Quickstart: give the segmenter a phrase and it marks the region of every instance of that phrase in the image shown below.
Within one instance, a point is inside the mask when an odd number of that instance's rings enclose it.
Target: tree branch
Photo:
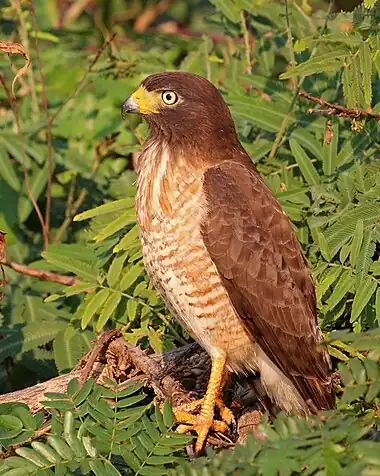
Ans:
[[[315,97],[306,92],[302,91],[299,94],[299,96],[306,99],[319,105],[326,109],[317,109],[309,108],[308,111],[310,113],[316,113],[324,115],[335,115],[341,117],[348,117],[354,119],[372,119],[380,122],[380,114],[375,114],[358,109],[354,108],[349,108],[342,106],[338,104],[333,104],[326,101],[320,98]]]
[[[63,275],[53,272],[30,267],[26,265],[19,264],[15,262],[11,261],[0,261],[0,265],[7,267],[21,274],[37,278],[41,280],[49,281],[53,282],[67,286],[82,284],[82,281],[81,281],[75,277]]]

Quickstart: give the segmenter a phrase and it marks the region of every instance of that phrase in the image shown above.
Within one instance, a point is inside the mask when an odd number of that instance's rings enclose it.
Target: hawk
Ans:
[[[262,388],[277,408],[294,415],[307,415],[310,409],[332,409],[335,401],[331,375],[331,366],[327,350],[317,347],[323,336],[318,326],[315,290],[307,264],[289,220],[275,197],[266,185],[239,141],[230,112],[218,90],[206,79],[197,75],[183,72],[169,72],[150,75],[123,104],[121,113],[140,113],[149,124],[149,133],[136,167],[137,177],[136,209],[145,267],[154,285],[175,317],[208,352],[212,363],[208,387],[204,398],[198,402],[200,409],[199,415],[190,414],[190,408],[175,411],[178,420],[190,424],[197,434],[196,450],[201,451],[210,428],[225,429],[232,420],[232,413],[222,402],[222,392],[227,372],[259,375]],[[214,406],[218,407],[222,421],[214,421]]]

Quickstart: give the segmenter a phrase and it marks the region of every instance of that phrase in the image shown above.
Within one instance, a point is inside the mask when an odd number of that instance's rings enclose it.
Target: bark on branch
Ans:
[[[72,276],[63,275],[49,271],[34,268],[11,261],[0,261],[0,265],[7,267],[21,274],[28,276],[37,278],[41,280],[49,281],[53,282],[67,286],[77,285],[82,283],[80,280]]]
[[[369,112],[354,108],[349,108],[342,106],[338,104],[333,104],[326,101],[320,98],[315,97],[306,92],[302,91],[299,94],[299,96],[317,104],[325,109],[317,109],[309,108],[308,111],[309,113],[313,113],[325,115],[335,115],[341,117],[347,117],[358,120],[363,119],[372,119],[380,122],[380,114],[374,114]]]

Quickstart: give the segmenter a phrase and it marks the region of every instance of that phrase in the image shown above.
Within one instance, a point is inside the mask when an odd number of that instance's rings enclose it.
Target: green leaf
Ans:
[[[0,415],[0,440],[13,438],[19,434],[20,434],[23,428],[23,425],[21,420],[15,416],[9,415]]]
[[[362,79],[362,85],[364,96],[365,106],[370,107],[372,100],[372,66],[371,51],[368,42],[362,42],[359,48],[359,54],[360,64]]]
[[[336,71],[341,67],[349,51],[345,49],[333,49],[332,51],[314,56],[308,60],[290,69],[286,72],[280,75],[280,80],[288,79],[295,76],[307,76],[321,72]]]
[[[357,259],[362,245],[364,228],[363,220],[358,220],[357,224],[356,225],[351,245],[350,258],[350,263],[352,267],[356,266]]]
[[[331,259],[331,252],[329,248],[329,246],[325,237],[321,230],[317,230],[318,243],[322,255],[326,261],[330,261]]]
[[[76,394],[74,397],[73,401],[74,405],[78,407],[78,406],[82,404],[91,392],[93,388],[93,382],[90,378]]]
[[[141,467],[139,459],[128,449],[124,446],[120,448],[120,453],[125,462],[130,466],[130,468],[136,472],[139,471],[140,467]]]
[[[232,0],[210,0],[210,1],[218,10],[222,12],[224,16],[234,23],[238,23],[240,19],[240,11],[238,7],[234,1]]]
[[[376,281],[369,277],[365,277],[360,283],[355,295],[352,307],[350,322],[355,322],[371,298],[375,291],[377,287]]]
[[[376,299],[375,303],[376,311],[376,319],[379,326],[380,328],[380,289],[377,289],[376,294]]]
[[[107,281],[109,286],[112,287],[116,284],[118,280],[124,265],[126,258],[127,260],[128,254],[126,253],[121,253],[120,255],[115,257],[112,262],[109,268],[107,275]]]
[[[118,217],[102,229],[93,239],[97,242],[102,241],[123,229],[128,225],[133,223],[137,220],[135,214],[132,210],[124,213]]]
[[[12,189],[18,192],[20,189],[20,183],[16,173],[13,165],[9,157],[7,152],[2,144],[0,142],[0,174]]]
[[[139,277],[142,273],[143,271],[143,267],[141,262],[139,262],[129,268],[126,273],[123,277],[118,288],[122,291],[124,291],[128,289]]]
[[[360,279],[364,279],[367,275],[372,261],[372,257],[376,248],[376,244],[373,239],[374,237],[374,230],[372,229],[363,234],[363,239],[362,246],[360,250],[356,265],[357,271],[360,275]]]
[[[96,324],[96,328],[97,332],[101,331],[104,327],[116,309],[121,300],[122,296],[120,292],[112,292],[107,299],[101,312],[98,320]]]
[[[167,428],[171,428],[175,421],[175,419],[169,400],[166,400],[163,407],[163,421],[165,425]]]
[[[110,293],[109,289],[102,289],[91,297],[87,304],[87,305],[82,316],[81,323],[81,329],[85,329],[95,314],[99,312],[101,308],[107,299]]]
[[[234,117],[236,117],[242,120],[246,120],[264,130],[270,132],[277,132],[287,114],[287,109],[283,105],[273,104],[263,100],[255,98],[240,96],[228,96],[227,100]],[[290,114],[290,123],[295,122],[295,114]]]
[[[378,0],[364,0],[364,2],[363,3],[365,8],[369,9],[373,8],[376,5],[377,1]]]
[[[85,292],[89,292],[92,291],[96,289],[97,285],[93,283],[82,283],[74,285],[64,288],[63,292],[64,292],[67,297],[72,296],[80,294]]]
[[[114,253],[125,250],[128,250],[132,244],[136,241],[139,235],[139,230],[137,225],[135,225],[121,240],[114,248]]]
[[[59,460],[60,462],[61,458],[57,452],[53,450],[50,446],[44,443],[36,441],[35,441],[31,443],[32,448],[39,453],[51,463],[56,464]]]
[[[314,166],[310,159],[300,145],[294,139],[290,139],[289,144],[294,157],[305,179],[309,185],[316,185],[320,183],[320,178],[317,171]]]
[[[73,369],[77,363],[84,353],[83,342],[81,335],[77,333],[71,336],[67,336],[66,330],[62,330],[62,331],[58,333],[54,341],[54,357],[56,365],[59,371],[62,372]]]
[[[82,261],[68,257],[63,254],[50,251],[45,251],[41,254],[47,261],[53,265],[58,267],[64,270],[75,274],[80,277],[82,277],[90,282],[94,283],[97,274],[93,267],[86,261]]]
[[[348,62],[345,66],[344,64],[342,77],[343,93],[346,103],[347,107],[352,108],[357,107],[357,96],[353,85],[355,82],[354,70],[354,66],[352,62]]]
[[[114,201],[83,212],[77,215],[73,219],[73,221],[80,221],[85,220],[96,217],[103,216],[107,214],[114,213],[125,210],[134,206],[134,198],[126,198],[120,200]]]
[[[16,448],[15,452],[20,456],[35,464],[40,467],[42,467],[49,464],[49,462],[45,457],[38,453],[34,450],[26,447]]]
[[[335,308],[338,304],[345,296],[351,289],[354,283],[354,278],[353,278],[350,270],[343,270],[343,271],[338,281],[335,285],[332,293],[328,300],[327,304],[329,309]]]
[[[127,302],[127,311],[128,319],[131,323],[132,322],[135,320],[137,312],[138,305],[138,301],[135,299],[129,299]]]

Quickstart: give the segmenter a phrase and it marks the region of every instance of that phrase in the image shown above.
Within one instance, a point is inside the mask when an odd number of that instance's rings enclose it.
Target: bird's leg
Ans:
[[[195,449],[198,453],[203,447],[208,433],[211,427],[217,431],[225,432],[228,428],[227,424],[231,423],[233,419],[233,414],[224,404],[222,400],[222,390],[225,379],[225,356],[212,359],[211,373],[206,393],[203,399],[183,405],[174,409],[174,413],[178,422],[191,425],[187,427],[181,425],[178,431],[185,432],[193,430],[198,434],[198,437]],[[214,420],[214,408],[216,404],[218,406],[221,417],[224,421]],[[193,415],[189,412],[198,409],[196,408],[201,407],[199,415]]]

